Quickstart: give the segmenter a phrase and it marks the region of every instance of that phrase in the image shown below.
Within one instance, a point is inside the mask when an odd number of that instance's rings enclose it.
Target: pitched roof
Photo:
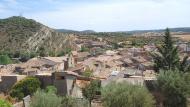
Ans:
[[[90,81],[86,80],[76,80],[76,85],[80,88],[85,88],[89,83],[90,85]]]
[[[132,64],[134,62],[129,58],[125,58],[121,60],[125,63]]]
[[[74,72],[74,71],[83,69],[85,67],[81,64],[77,64],[77,65],[74,66],[76,67],[71,67],[66,70],[69,71]]]
[[[46,59],[52,61],[56,63],[60,63],[68,60],[66,59],[69,57],[64,56],[62,57],[43,57],[43,59]]]
[[[87,57],[91,54],[88,52],[79,52],[78,54],[78,58],[80,58],[83,57],[81,58]]]
[[[25,63],[19,64],[17,66],[25,68],[30,67],[37,67],[42,66],[46,64],[46,62],[45,62],[39,58],[33,58],[29,60]]]
[[[78,52],[76,51],[71,51],[72,55],[77,56],[78,54]]]

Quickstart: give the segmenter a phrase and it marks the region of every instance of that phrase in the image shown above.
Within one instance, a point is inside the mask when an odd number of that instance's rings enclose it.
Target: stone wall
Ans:
[[[5,76],[2,76],[1,79],[2,81],[0,83],[0,92],[6,92],[10,90],[15,83],[25,78],[27,76],[21,75],[9,75]]]
[[[36,79],[37,78],[40,80],[41,84],[41,88],[44,88],[44,90],[47,86],[52,85],[53,85],[53,83],[52,76],[50,75],[36,75]]]

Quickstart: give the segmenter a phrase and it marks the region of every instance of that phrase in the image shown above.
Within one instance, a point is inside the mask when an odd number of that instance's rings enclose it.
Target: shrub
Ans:
[[[12,107],[10,103],[4,100],[0,99],[0,107]]]
[[[11,59],[6,55],[0,55],[0,64],[5,65],[12,63]]]
[[[88,77],[92,77],[93,75],[93,70],[92,70],[88,68],[88,69],[85,70],[82,74],[83,76]]]
[[[153,97],[144,86],[134,85],[132,85],[127,83],[121,82],[123,83],[111,83],[107,85],[107,86],[103,88],[102,92],[103,104],[106,107],[154,107],[154,105],[155,101],[154,101]]]
[[[31,102],[30,107],[61,107],[61,103],[62,101],[61,97],[58,97],[55,93],[49,92],[47,93],[42,90],[37,90],[37,91],[32,98]]]
[[[187,107],[187,97],[189,96],[190,84],[189,80],[190,78],[189,74],[185,74],[179,71],[162,71],[157,78],[157,86],[160,92],[164,98],[163,99],[163,105],[167,107]]]
[[[36,78],[32,77],[28,77],[24,79],[15,84],[12,88],[10,92],[10,95],[13,97],[15,97],[19,99],[20,100],[24,97],[28,95],[32,95],[35,91],[36,92],[37,89],[40,88],[40,81]]]
[[[82,99],[80,100],[78,100],[78,99],[67,96],[61,97],[56,95],[54,91],[49,91],[51,90],[53,90],[56,88],[52,86],[48,86],[45,90],[46,91],[39,89],[37,91],[32,98],[31,102],[30,107],[89,107],[86,105],[88,105],[87,101]],[[46,90],[50,90],[48,91]]]
[[[98,93],[100,90],[101,85],[99,81],[100,80],[92,80],[91,83],[84,88],[82,89],[83,95],[89,102],[90,107],[91,107],[91,103],[94,98],[95,98],[96,94],[98,94]]]
[[[55,93],[56,95],[57,91],[57,88],[53,86],[47,86],[45,90],[47,93]]]

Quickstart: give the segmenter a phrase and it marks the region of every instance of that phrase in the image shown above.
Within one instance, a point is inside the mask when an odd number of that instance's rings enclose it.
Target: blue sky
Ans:
[[[190,0],[0,0],[0,18],[5,18],[21,14],[25,17],[29,18],[34,19],[50,27],[55,28],[60,28],[78,30],[85,30],[106,31],[126,31],[130,30],[153,29],[157,29],[169,27],[190,27]]]

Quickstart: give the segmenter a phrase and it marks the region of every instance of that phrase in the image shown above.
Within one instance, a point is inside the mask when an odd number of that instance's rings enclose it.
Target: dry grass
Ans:
[[[190,34],[186,34],[182,35],[173,35],[173,37],[176,37],[182,40],[186,41],[190,41]]]

